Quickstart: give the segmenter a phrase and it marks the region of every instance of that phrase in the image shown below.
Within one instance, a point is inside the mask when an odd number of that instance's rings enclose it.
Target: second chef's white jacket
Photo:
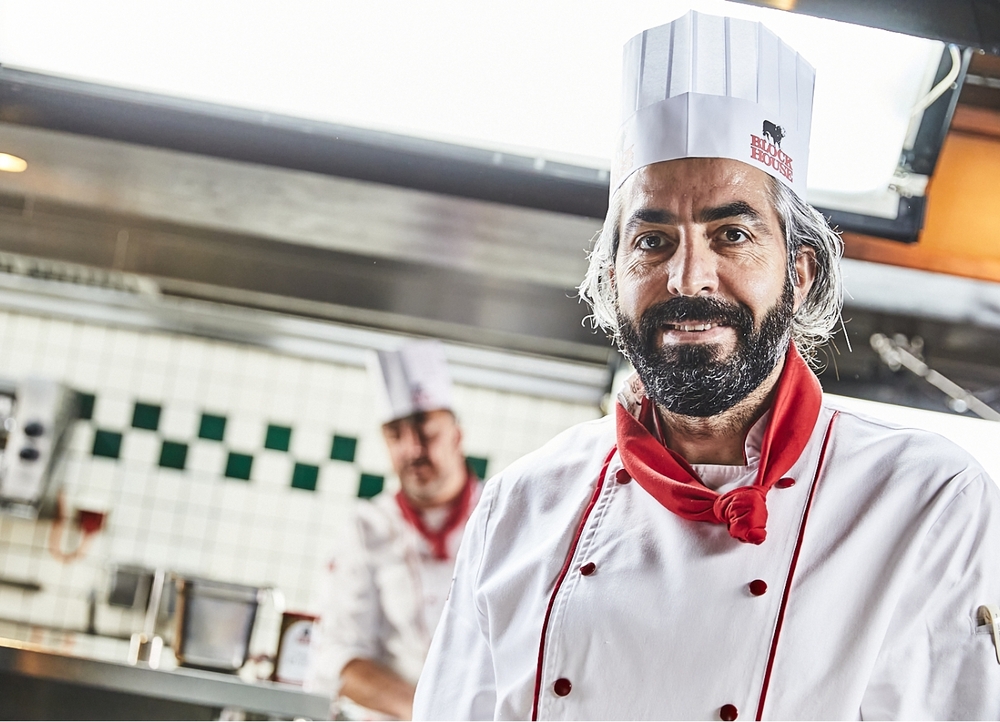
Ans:
[[[768,493],[767,539],[760,546],[734,540],[723,525],[685,520],[664,508],[624,471],[617,451],[614,420],[610,417],[576,426],[491,480],[466,532],[451,593],[418,686],[415,719],[777,719],[1000,718],[1000,664],[990,631],[976,618],[980,605],[1000,603],[1000,491],[967,453],[937,435],[884,423],[834,406],[826,400],[805,449],[782,483]],[[753,481],[764,419],[747,436],[747,467],[695,467],[704,479],[726,475],[720,493]]]
[[[446,538],[448,559],[436,559],[429,543],[404,517],[394,495],[383,493],[370,500],[358,502],[353,525],[345,528],[326,562],[320,593],[320,617],[310,652],[310,667],[305,686],[309,689],[336,696],[340,687],[340,673],[347,663],[356,658],[369,659],[381,663],[414,684],[419,677],[430,642],[448,594],[458,549],[467,518]],[[341,711],[351,717],[381,718],[378,714],[342,699]],[[473,479],[467,514],[474,508],[481,492],[481,485]],[[448,510],[436,510],[444,517]]]

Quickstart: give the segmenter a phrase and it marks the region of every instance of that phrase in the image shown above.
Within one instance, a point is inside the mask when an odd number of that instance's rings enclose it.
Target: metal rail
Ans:
[[[871,335],[870,341],[872,348],[877,352],[884,363],[892,369],[906,368],[943,392],[951,398],[955,409],[960,411],[967,409],[987,420],[1000,421],[1000,413],[976,397],[970,392],[931,368],[914,353],[915,349],[909,340],[900,335],[892,338],[880,333]]]

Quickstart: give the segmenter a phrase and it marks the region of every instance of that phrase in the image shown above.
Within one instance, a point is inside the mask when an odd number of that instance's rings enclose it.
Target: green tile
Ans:
[[[92,394],[77,392],[77,406],[78,418],[84,420],[89,420],[93,418],[93,414],[96,397]]]
[[[334,435],[330,457],[330,459],[348,462],[353,462],[355,458],[357,443],[356,438]]]
[[[371,498],[378,494],[383,490],[384,482],[384,477],[370,474],[362,473],[360,477],[358,492],[358,497],[363,498]]]
[[[469,467],[476,475],[481,480],[486,479],[486,475],[488,463],[488,459],[479,457],[467,456],[466,458],[466,462]]]
[[[225,472],[225,477],[244,480],[249,480],[250,478],[253,456],[245,454],[230,452],[228,456]]]
[[[270,424],[267,428],[266,436],[264,446],[268,449],[283,451],[288,451],[290,444],[290,440],[292,428]]]
[[[164,440],[162,444],[159,462],[159,466],[163,467],[183,470],[185,467],[188,448],[187,444],[169,441]]]
[[[156,431],[158,428],[161,411],[161,407],[157,405],[148,404],[140,402],[136,402],[134,409],[132,423],[132,427]]]
[[[122,442],[123,437],[121,433],[102,430],[98,430],[95,432],[93,448],[92,452],[94,456],[99,456],[117,459],[120,455]]]
[[[211,440],[223,441],[226,423],[226,417],[219,416],[203,413],[201,418],[198,435],[199,438]]]
[[[312,491],[316,490],[319,469],[317,466],[299,463],[296,463],[293,470],[291,485],[294,488]]]

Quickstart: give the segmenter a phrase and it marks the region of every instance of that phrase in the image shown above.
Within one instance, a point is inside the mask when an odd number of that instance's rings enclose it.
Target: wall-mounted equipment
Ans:
[[[58,472],[67,441],[70,422],[77,416],[77,394],[59,382],[38,378],[27,378],[20,381],[0,381],[0,511],[28,518],[35,518],[53,508],[58,487]]]

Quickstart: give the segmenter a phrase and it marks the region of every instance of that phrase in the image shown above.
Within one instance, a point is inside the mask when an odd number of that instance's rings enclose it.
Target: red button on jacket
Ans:
[[[554,683],[553,687],[555,694],[561,697],[567,696],[571,692],[572,686],[570,680],[563,678],[559,678]]]
[[[738,710],[733,704],[727,704],[722,706],[719,713],[720,719],[726,722],[732,722],[738,718]]]
[[[592,562],[589,562],[580,567],[580,573],[585,576],[589,576],[593,574],[596,570],[596,564]]]
[[[623,484],[627,483],[631,481],[631,477],[625,469],[621,469],[616,472],[615,478],[618,484]]]
[[[763,580],[757,579],[749,583],[749,590],[753,596],[760,596],[766,593],[767,589],[767,584]]]

